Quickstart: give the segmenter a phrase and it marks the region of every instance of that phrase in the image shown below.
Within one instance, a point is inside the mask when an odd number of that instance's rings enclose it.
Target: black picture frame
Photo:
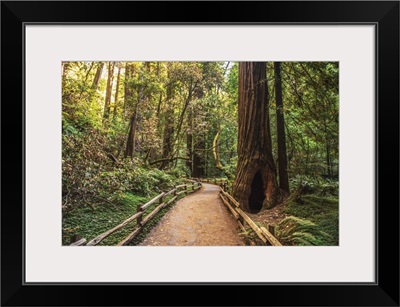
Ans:
[[[2,1],[1,6],[1,194],[1,306],[124,306],[128,305],[165,306],[173,305],[212,306],[399,306],[399,142],[399,1],[350,1],[342,2],[320,1],[307,1],[207,2],[191,2],[79,1]],[[377,247],[376,252],[376,282],[365,284],[340,283],[302,284],[278,283],[274,284],[250,283],[222,284],[218,283],[112,284],[25,284],[23,275],[24,263],[24,242],[23,238],[24,220],[24,147],[25,141],[24,120],[24,52],[23,45],[24,25],[28,23],[58,24],[81,23],[108,23],[223,24],[372,24],[376,26],[376,111],[376,135],[370,137],[376,137],[376,202]],[[182,293],[189,294],[190,301],[183,299]],[[166,293],[160,294],[163,289]]]

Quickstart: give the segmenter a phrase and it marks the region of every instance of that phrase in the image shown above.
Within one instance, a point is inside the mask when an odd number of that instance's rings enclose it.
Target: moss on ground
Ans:
[[[304,195],[297,201],[293,201],[289,202],[284,210],[285,213],[290,215],[279,223],[277,229],[277,235],[280,241],[285,245],[304,245],[333,246],[339,245],[339,221],[338,198],[334,197],[323,197],[315,195]]]
[[[135,195],[131,193],[125,193],[114,205],[108,204],[102,204],[93,208],[87,207],[77,208],[64,217],[63,221],[62,242],[63,245],[69,245],[71,236],[78,234],[89,241],[104,232],[116,226],[137,212],[137,206],[146,203],[156,196],[156,194],[147,197]],[[114,246],[123,239],[136,228],[136,221],[133,221],[118,231],[103,240],[97,245],[104,246]],[[137,245],[143,240],[152,227],[154,227],[161,218],[175,202],[158,212],[145,226],[139,234],[129,245]],[[150,213],[159,204],[157,202],[146,210],[144,216]],[[166,202],[174,196],[168,196],[165,200]],[[176,200],[184,196],[183,195]]]

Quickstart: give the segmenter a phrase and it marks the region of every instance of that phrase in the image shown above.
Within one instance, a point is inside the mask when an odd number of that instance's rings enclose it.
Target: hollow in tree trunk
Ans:
[[[238,160],[236,176],[233,185],[233,195],[238,201],[245,211],[256,213],[264,209],[269,209],[275,206],[281,200],[281,193],[277,184],[276,169],[272,154],[272,147],[269,126],[268,93],[266,78],[266,63],[258,62],[241,62],[239,65],[239,91],[238,114]]]

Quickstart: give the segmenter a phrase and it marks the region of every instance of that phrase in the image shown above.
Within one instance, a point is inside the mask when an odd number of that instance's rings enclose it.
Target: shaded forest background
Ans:
[[[188,178],[227,178],[232,185],[235,179],[238,160],[238,133],[239,65],[235,62],[62,62],[62,182],[63,244],[68,244],[72,235],[79,234],[89,237],[94,236],[127,217],[136,210],[136,205]],[[285,62],[279,63],[267,62],[265,76],[267,102],[272,148],[272,157],[278,166],[278,146],[279,116],[285,117],[280,131],[284,131],[287,162],[287,180],[291,194],[286,195],[285,212],[287,216],[281,223],[279,234],[281,241],[289,245],[338,245],[338,182],[339,68],[337,62]],[[103,244],[112,245],[114,239],[106,239]],[[279,169],[278,178],[283,176]]]

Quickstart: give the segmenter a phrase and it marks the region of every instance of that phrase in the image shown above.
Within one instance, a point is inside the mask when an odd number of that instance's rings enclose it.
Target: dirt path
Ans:
[[[214,185],[203,183],[202,189],[178,201],[164,217],[160,221],[157,226],[153,228],[145,239],[140,245],[145,246],[211,246],[244,245],[244,241],[238,234],[238,226],[236,221],[230,214],[219,197],[219,187]]]

